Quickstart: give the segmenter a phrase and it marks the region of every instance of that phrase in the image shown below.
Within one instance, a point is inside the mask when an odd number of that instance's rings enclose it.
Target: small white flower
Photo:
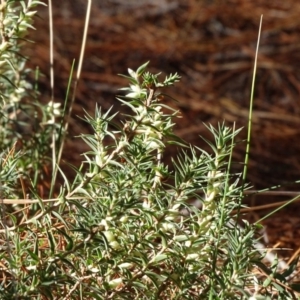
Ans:
[[[51,113],[55,116],[59,116],[61,115],[61,111],[60,109],[61,103],[54,103],[53,101],[49,101],[47,108],[47,111]]]
[[[122,284],[123,281],[122,278],[116,278],[114,279],[109,281],[108,283],[111,288],[115,288]]]
[[[125,269],[129,269],[133,267],[133,264],[131,263],[124,263],[117,265],[120,267],[118,268]]]

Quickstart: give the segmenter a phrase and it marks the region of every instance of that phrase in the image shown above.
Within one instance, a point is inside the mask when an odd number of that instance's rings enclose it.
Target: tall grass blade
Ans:
[[[249,160],[250,146],[251,134],[252,122],[253,104],[254,92],[255,84],[255,80],[257,68],[257,64],[259,45],[261,35],[261,31],[263,15],[261,15],[259,29],[255,57],[253,73],[251,89],[250,101],[249,114],[248,124],[247,141],[245,158],[243,172],[243,178],[242,176],[243,182],[243,187],[244,185],[246,180],[247,174],[247,168]]]

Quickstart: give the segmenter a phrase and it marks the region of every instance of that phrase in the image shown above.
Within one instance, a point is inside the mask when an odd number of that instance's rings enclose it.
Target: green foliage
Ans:
[[[22,56],[21,51],[22,45],[26,42],[31,42],[25,39],[28,29],[32,29],[33,18],[36,13],[33,9],[39,4],[44,4],[39,1],[2,1],[0,7],[0,92],[1,109],[0,118],[0,152],[22,149],[22,160],[19,161],[19,172],[26,177],[30,173],[35,187],[43,177],[43,167],[45,168],[48,163],[48,157],[51,150],[51,136],[58,129],[58,125],[53,121],[53,117],[58,117],[61,113],[58,104],[49,103],[45,104],[40,103],[38,92],[29,80],[30,70],[26,68],[26,57]],[[15,196],[21,194],[21,187],[17,192]],[[35,76],[38,77],[38,71]]]
[[[256,227],[243,220],[239,213],[245,185],[240,183],[242,175],[230,173],[231,159],[236,137],[239,131],[221,124],[216,128],[207,125],[214,142],[207,141],[211,149],[210,153],[188,145],[172,132],[178,113],[164,103],[162,93],[164,88],[178,82],[180,78],[177,74],[171,75],[160,81],[159,75],[147,72],[148,62],[134,71],[128,68],[129,87],[121,89],[123,95],[116,98],[132,112],[123,116],[121,122],[116,121],[110,110],[104,113],[96,107],[94,116],[86,114],[85,120],[93,129],[93,134],[81,136],[91,149],[86,154],[73,182],[61,173],[65,181],[56,199],[43,199],[38,192],[38,175],[41,170],[41,161],[46,161],[51,134],[60,128],[55,118],[61,114],[58,105],[51,102],[47,105],[39,104],[36,92],[26,79],[25,60],[19,54],[19,42],[31,25],[33,13],[31,9],[38,1],[8,1],[1,6],[2,42],[0,59],[3,65],[1,103],[1,199],[0,260],[0,299],[276,299],[293,299],[292,290],[285,287],[296,263],[292,264],[290,269],[281,274],[277,270],[277,261],[270,267],[266,266],[255,246]],[[15,199],[20,193],[17,181],[22,181],[24,172],[32,176],[30,199]],[[168,166],[163,159],[169,145],[176,145],[179,153]],[[35,130],[24,131],[25,125],[20,117],[25,112],[36,122]],[[16,144],[20,139],[22,143],[18,151]],[[22,130],[16,132],[13,126],[19,126]],[[26,209],[20,209],[22,203],[27,203]],[[11,202],[14,209],[8,209]],[[265,277],[257,270],[263,270]]]
[[[110,117],[97,109],[95,117],[87,117],[88,123],[92,124],[95,132],[94,136],[82,136],[91,147],[91,151],[86,155],[87,173],[78,175],[77,179],[68,193],[68,198],[85,198],[72,202],[76,208],[72,224],[73,230],[82,234],[81,240],[86,239],[85,248],[91,254],[90,267],[101,284],[97,286],[97,295],[104,299],[125,299],[129,296],[134,299],[190,299],[216,297],[220,299],[240,299],[243,294],[250,295],[243,287],[248,286],[252,280],[251,271],[254,266],[251,261],[259,258],[254,246],[254,228],[248,224],[244,230],[238,228],[234,217],[229,214],[240,207],[240,190],[238,186],[239,178],[229,175],[228,161],[231,154],[235,133],[223,124],[217,129],[209,127],[216,143],[211,145],[212,155],[191,146],[189,156],[187,151],[182,151],[178,158],[173,160],[173,166],[168,166],[163,163],[162,156],[169,142],[176,143],[180,146],[187,146],[172,134],[172,130],[177,113],[160,101],[161,95],[157,88],[162,88],[180,79],[177,75],[171,76],[163,82],[159,82],[158,75],[129,71],[131,85],[123,90],[127,93],[118,100],[132,109],[132,115],[127,115],[122,127],[115,125]],[[202,202],[202,210],[187,202],[194,198]],[[78,269],[83,269],[83,265],[78,265]],[[107,130],[112,126],[116,130]]]

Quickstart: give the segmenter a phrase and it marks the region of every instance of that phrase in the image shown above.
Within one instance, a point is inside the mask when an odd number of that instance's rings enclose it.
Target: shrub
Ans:
[[[39,100],[39,93],[36,88],[36,84],[32,84],[29,77],[32,73],[31,69],[26,68],[26,62],[27,58],[20,54],[23,43],[31,41],[26,40],[26,35],[29,28],[33,28],[32,23],[36,11],[32,10],[39,4],[43,3],[39,1],[33,0],[31,1],[2,1],[0,8],[0,34],[1,38],[0,51],[0,64],[1,68],[0,81],[1,114],[0,141],[0,150],[3,156],[13,160],[22,157],[18,162],[18,169],[20,174],[29,175],[35,188],[38,188],[40,183],[44,177],[44,171],[49,163],[49,153],[51,150],[51,137],[58,132],[58,122],[54,119],[61,114],[58,104],[48,103],[43,105]],[[12,168],[4,163],[2,173],[2,197],[13,197],[12,192],[11,185],[16,185],[17,176],[12,176],[12,174],[5,174]],[[21,187],[15,189],[14,197],[19,197],[22,193],[25,198],[28,191]],[[38,70],[34,76],[38,79]],[[21,180],[29,177],[22,177]]]
[[[239,174],[231,174],[231,158],[236,136],[239,131],[228,127],[223,123],[216,128],[206,126],[212,135],[214,142],[207,141],[211,149],[210,153],[184,142],[172,132],[178,113],[165,104],[163,91],[165,87],[175,84],[180,78],[177,74],[170,75],[160,82],[159,75],[147,72],[147,62],[135,71],[128,69],[129,87],[121,89],[124,94],[117,99],[132,112],[123,116],[120,122],[114,121],[116,115],[96,107],[94,117],[86,113],[85,121],[93,128],[93,134],[81,136],[90,147],[80,168],[76,170],[76,178],[72,182],[62,173],[64,182],[57,197],[53,199],[43,199],[38,192],[38,180],[42,166],[41,162],[51,150],[50,142],[54,133],[61,131],[61,127],[54,117],[62,114],[53,103],[44,106],[39,103],[34,89],[26,80],[23,57],[17,55],[19,39],[29,26],[33,15],[31,9],[38,1],[8,1],[1,7],[2,19],[2,50],[0,58],[4,67],[1,79],[2,92],[1,165],[2,219],[0,260],[1,264],[0,299],[245,299],[269,299],[274,296],[287,299],[293,295],[291,290],[283,288],[277,281],[284,282],[288,272],[283,275],[276,273],[276,262],[270,270],[263,264],[261,255],[256,249],[255,226],[246,222],[239,213],[245,187]],[[28,137],[19,112],[25,112],[32,115],[38,130],[29,130]],[[179,154],[171,160],[172,164],[168,165],[162,160],[168,145],[176,145]],[[32,192],[20,200],[24,178]],[[267,280],[257,271],[258,267],[268,273]],[[19,152],[15,152],[17,140],[22,140]],[[20,126],[21,132],[12,129],[12,125]],[[25,203],[25,209],[19,209]]]

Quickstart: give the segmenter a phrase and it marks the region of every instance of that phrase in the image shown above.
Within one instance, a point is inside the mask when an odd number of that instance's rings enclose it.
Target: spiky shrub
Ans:
[[[38,101],[24,102],[34,90],[26,79],[23,58],[18,56],[19,46],[18,42],[29,26],[33,12],[28,12],[38,1],[3,1],[1,8],[2,43],[0,57],[3,70],[1,80],[2,93],[1,112],[1,207],[0,252],[0,299],[249,299],[292,299],[292,291],[280,285],[290,273],[276,274],[276,262],[270,270],[261,262],[261,258],[255,249],[255,227],[242,220],[238,213],[243,195],[244,186],[239,184],[240,176],[230,173],[231,156],[237,131],[231,129],[222,124],[216,129],[208,127],[214,139],[210,153],[188,145],[173,134],[173,127],[178,113],[164,104],[162,92],[164,88],[177,82],[180,77],[176,74],[168,76],[163,82],[159,82],[159,74],[152,74],[146,71],[147,64],[140,67],[136,72],[129,69],[130,86],[124,89],[125,95],[118,98],[132,113],[123,117],[123,123],[113,122],[115,116],[96,108],[95,116],[86,115],[86,120],[93,128],[95,134],[82,136],[92,150],[84,155],[85,160],[77,171],[77,176],[72,183],[62,172],[65,181],[56,199],[43,199],[38,193],[38,175],[41,170],[41,157],[46,157],[52,135],[58,127],[55,117],[60,114],[53,103],[43,106]],[[26,172],[34,177],[27,189],[33,191],[24,199],[13,199],[21,193],[15,179],[22,178]],[[37,119],[38,130],[24,132],[20,111],[29,112],[31,116],[43,116]],[[169,144],[176,144],[180,154],[167,166],[163,161],[163,156]],[[252,270],[257,266],[264,270],[267,278]],[[19,152],[15,152],[15,142],[22,140]],[[199,208],[192,204],[191,200],[197,200],[203,205]],[[16,124],[22,129],[16,133],[11,126]],[[14,210],[7,209],[9,204],[14,204]],[[237,225],[238,218],[244,229]],[[24,203],[28,205],[23,209],[19,207]]]
[[[258,256],[253,246],[254,240],[254,229],[246,223],[244,231],[237,226],[236,219],[231,213],[240,208],[241,189],[238,185],[238,176],[229,175],[229,163],[236,133],[223,124],[217,129],[209,128],[215,140],[214,144],[210,143],[212,154],[191,146],[188,151],[183,150],[170,168],[163,163],[162,158],[168,143],[176,144],[180,148],[185,149],[186,145],[173,134],[173,119],[179,114],[163,103],[159,90],[176,82],[179,78],[177,74],[168,76],[163,82],[159,82],[158,76],[145,71],[146,63],[136,71],[129,70],[130,88],[125,88],[126,96],[118,99],[132,110],[132,115],[127,115],[121,127],[111,122],[113,118],[96,110],[96,117],[87,116],[87,120],[93,127],[95,135],[83,137],[92,149],[86,156],[86,163],[89,169],[85,175],[79,175],[73,186],[69,187],[68,198],[85,197],[82,201],[74,200],[74,217],[70,225],[77,233],[87,254],[83,263],[80,258],[72,262],[81,273],[73,273],[89,295],[103,299],[193,299],[200,298],[239,299],[243,295],[249,294],[245,288],[250,286],[252,265],[251,261]],[[81,278],[90,275],[96,290],[84,284]],[[186,203],[193,198],[202,202],[202,210]],[[105,146],[105,139],[113,141]]]
[[[48,207],[39,199],[40,213],[32,217],[24,216],[18,225],[14,219],[15,226],[2,231],[9,251],[2,254],[1,259],[6,267],[6,276],[0,288],[4,297],[29,297],[59,299],[194,299],[202,298],[237,299],[251,294],[253,262],[259,257],[254,247],[254,228],[245,222],[243,231],[237,224],[237,217],[231,214],[240,207],[241,189],[238,185],[239,176],[229,175],[230,159],[237,131],[233,131],[223,124],[216,129],[209,127],[216,143],[210,143],[212,154],[187,145],[172,133],[173,121],[179,113],[164,104],[160,90],[175,83],[180,77],[176,74],[168,76],[163,82],[159,82],[158,76],[145,71],[146,63],[136,71],[129,70],[130,87],[123,89],[126,95],[117,99],[132,110],[132,114],[125,115],[123,123],[113,123],[113,117],[97,108],[94,117],[87,115],[86,120],[94,129],[94,135],[84,135],[83,139],[89,144],[91,151],[85,154],[85,159],[72,185],[65,177],[65,184],[56,203]],[[175,144],[182,150],[171,166],[164,165],[162,158],[168,144]],[[203,204],[201,209],[187,202],[192,199],[197,199]]]
[[[4,158],[8,154],[13,157],[20,149],[22,157],[18,162],[18,166],[23,175],[21,180],[25,180],[29,173],[36,188],[43,178],[43,168],[50,163],[48,158],[52,143],[51,138],[59,128],[55,121],[55,117],[61,114],[59,107],[51,102],[47,104],[42,104],[39,100],[39,93],[33,81],[34,77],[38,77],[38,72],[32,77],[32,70],[26,68],[26,62],[27,58],[22,55],[22,45],[31,42],[25,39],[29,29],[33,28],[33,18],[36,13],[36,6],[43,3],[37,0],[23,1],[7,0],[9,1],[1,1],[0,8],[0,97],[1,104],[0,121],[0,150]],[[6,183],[5,178],[2,178],[2,196],[9,196],[6,191],[9,187]],[[15,189],[15,196],[29,192],[21,189]],[[16,182],[17,177],[12,181],[20,186],[20,181]],[[12,196],[10,189],[10,197]]]

